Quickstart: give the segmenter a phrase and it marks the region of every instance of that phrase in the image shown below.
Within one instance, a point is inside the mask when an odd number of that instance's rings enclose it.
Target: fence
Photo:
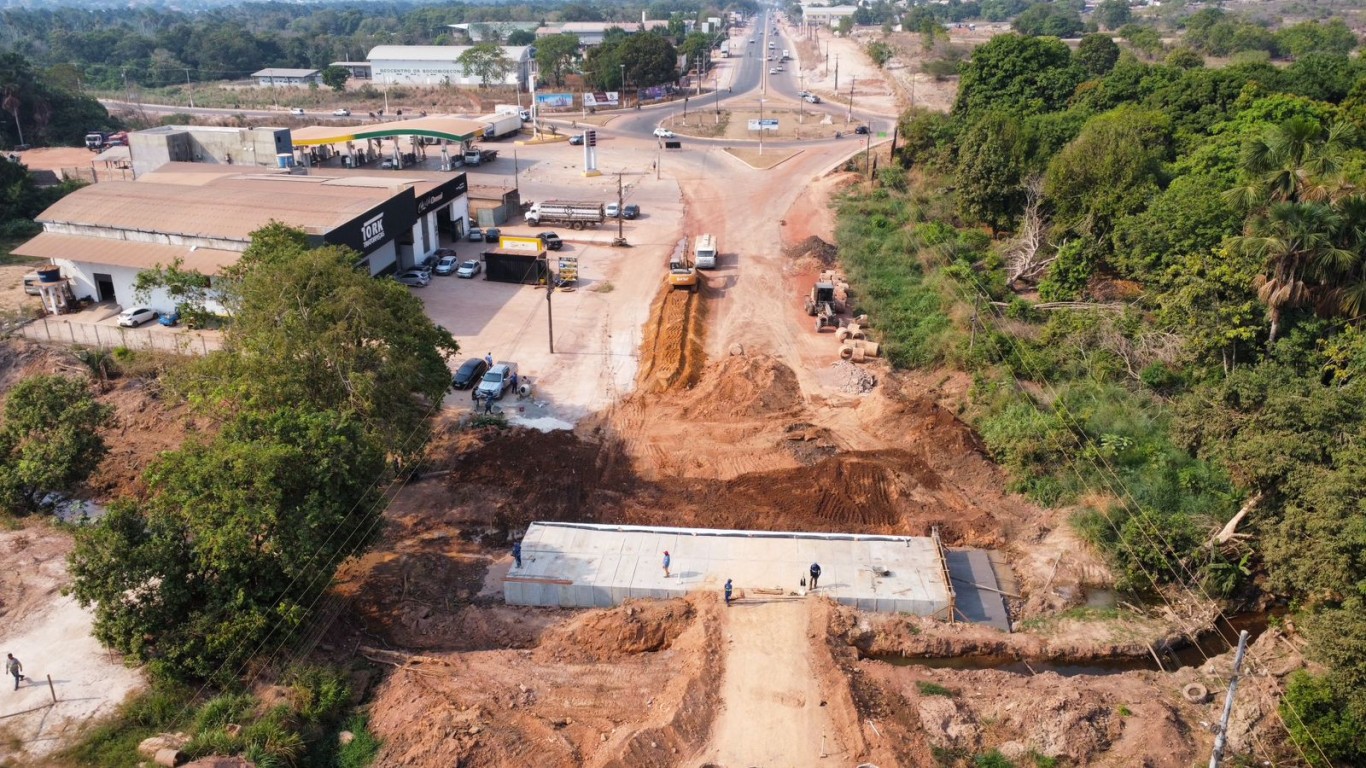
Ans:
[[[35,320],[20,327],[17,331],[24,337],[38,341],[86,346],[104,349],[126,348],[136,350],[151,350],[182,354],[202,355],[220,349],[221,341],[218,333],[165,328],[143,329],[55,320],[46,317]]]
[[[63,180],[75,180],[93,184],[106,181],[119,180],[129,181],[135,178],[131,168],[124,168],[112,167],[103,169],[74,167],[60,169],[60,174]]]

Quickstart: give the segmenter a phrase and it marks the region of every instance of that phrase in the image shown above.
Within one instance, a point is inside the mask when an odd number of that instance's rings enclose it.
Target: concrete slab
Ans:
[[[960,617],[970,622],[987,624],[1007,632],[1011,630],[1009,616],[1001,594],[992,590],[1000,589],[987,550],[963,549],[949,549],[946,556],[950,575],[956,595],[956,608]]]
[[[937,544],[932,538],[643,527],[540,522],[532,524],[522,542],[522,568],[512,568],[504,578],[503,593],[508,604],[574,607],[606,607],[634,598],[669,598],[704,589],[721,590],[728,577],[739,590],[774,589],[787,593],[804,593],[800,583],[814,560],[823,567],[818,593],[862,610],[945,616],[951,600]],[[661,561],[666,550],[671,554],[671,574],[665,577]]]

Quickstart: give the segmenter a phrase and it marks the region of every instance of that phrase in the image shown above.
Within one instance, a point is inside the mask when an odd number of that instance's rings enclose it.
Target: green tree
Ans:
[[[74,594],[82,605],[95,607],[94,635],[107,645],[179,679],[232,679],[254,653],[268,651],[295,638],[342,559],[362,551],[375,537],[382,507],[377,481],[385,463],[382,449],[360,422],[335,412],[288,408],[239,414],[214,441],[189,445],[158,460],[146,473],[147,497],[115,503],[101,523],[80,531],[70,561]]]
[[[883,68],[895,55],[895,49],[887,43],[880,41],[872,41],[865,46],[865,52],[869,57],[879,68]]]
[[[531,46],[537,43],[535,34],[532,30],[518,29],[511,32],[505,41],[508,46]]]
[[[1013,29],[1021,34],[1035,36],[1072,37],[1080,33],[1084,27],[1079,14],[1076,10],[1054,2],[1040,2],[1031,6],[1018,16],[1012,24]]]
[[[1127,0],[1104,0],[1095,7],[1094,16],[1097,23],[1102,27],[1109,30],[1117,30],[1129,23],[1132,18],[1132,14]]]
[[[390,455],[414,456],[423,449],[431,416],[449,388],[450,376],[446,361],[459,347],[447,331],[433,324],[416,297],[398,282],[374,279],[354,267],[358,254],[335,246],[308,249],[305,233],[276,223],[254,233],[252,244],[222,281],[222,300],[231,319],[225,331],[223,350],[182,366],[169,383],[173,389],[188,396],[193,404],[215,412],[232,412],[249,407],[271,410],[306,405],[316,411],[334,411],[360,421]]]
[[[964,116],[988,110],[1017,111],[1024,115],[1060,109],[1073,94],[1086,73],[1074,62],[1066,44],[1056,39],[1008,34],[997,36],[974,51],[971,59],[963,67],[953,111],[955,115]]]
[[[579,55],[579,38],[575,34],[562,33],[542,37],[537,43],[535,56],[541,76],[547,79],[550,84],[561,87],[564,83],[565,75],[569,73]]]
[[[1330,205],[1323,203],[1280,202],[1274,204],[1250,223],[1250,234],[1235,239],[1233,246],[1262,262],[1263,270],[1256,283],[1259,297],[1267,307],[1267,318],[1270,325],[1268,343],[1273,345],[1279,336],[1284,315],[1287,311],[1312,304],[1342,265],[1354,263],[1357,256],[1337,244],[1333,235],[1343,222]]]
[[[328,66],[321,71],[322,82],[334,91],[339,93],[344,92],[347,82],[351,76],[350,69],[340,66]]]
[[[1282,28],[1275,35],[1278,47],[1292,57],[1297,58],[1313,53],[1335,54],[1344,56],[1352,52],[1358,45],[1357,37],[1342,19],[1336,18],[1324,23],[1312,20]]]
[[[50,491],[69,492],[95,469],[106,449],[100,430],[111,422],[112,408],[97,402],[85,381],[71,377],[44,375],[24,379],[9,392],[4,407],[4,420],[0,427],[0,503],[7,512],[15,514],[33,510],[35,493]]]
[[[626,80],[635,88],[649,87],[675,81],[678,75],[677,66],[678,55],[674,46],[662,35],[652,32],[645,32],[627,36],[620,44],[620,61],[626,63]]]
[[[957,200],[960,214],[969,221],[982,223],[999,232],[1008,229],[1023,205],[1025,199],[1023,157],[1025,148],[1017,117],[992,111],[972,124],[960,138],[955,178],[958,188]]]
[[[207,309],[207,303],[212,297],[210,278],[197,271],[184,268],[184,260],[178,257],[168,266],[158,265],[152,269],[139,271],[134,282],[135,297],[139,302],[148,303],[153,290],[162,289],[175,303],[175,308],[190,328],[203,327],[213,314]]]
[[[1120,52],[1118,45],[1108,35],[1098,34],[1090,34],[1082,38],[1074,57],[1075,61],[1083,67],[1091,76],[1100,76],[1109,73],[1114,67],[1119,58]]]
[[[481,87],[487,87],[494,82],[502,82],[517,67],[505,54],[502,47],[498,43],[489,41],[473,45],[460,54],[457,60],[465,74],[479,78]]]
[[[701,70],[702,64],[711,48],[711,35],[699,32],[692,32],[685,37],[678,49],[686,58],[689,69],[696,69]]]

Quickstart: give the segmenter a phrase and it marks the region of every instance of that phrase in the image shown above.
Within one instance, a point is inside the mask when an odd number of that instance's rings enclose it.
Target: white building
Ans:
[[[460,56],[470,50],[471,46],[445,46],[423,45],[418,46],[380,45],[371,50],[368,55],[374,83],[387,84],[478,86],[483,84],[482,78],[472,73],[467,73],[459,62]],[[531,48],[523,46],[501,46],[502,53],[513,65],[505,78],[490,83],[490,85],[514,85],[524,90],[528,87],[531,70]]]
[[[559,34],[574,34],[582,46],[594,46],[602,43],[608,30],[619,29],[628,34],[632,34],[644,31],[668,31],[668,20],[643,20],[623,22],[566,22],[536,29],[537,37]]]
[[[265,87],[294,87],[307,86],[311,84],[321,84],[321,74],[317,69],[266,68],[252,74],[253,78],[257,79],[259,85]]]
[[[844,18],[853,16],[858,11],[858,6],[834,6],[828,7],[802,6],[803,16],[802,20],[804,24],[812,25],[835,26]]]

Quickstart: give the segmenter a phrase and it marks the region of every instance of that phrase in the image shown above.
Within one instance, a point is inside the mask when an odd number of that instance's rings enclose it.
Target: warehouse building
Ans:
[[[581,46],[593,46],[601,44],[609,30],[617,29],[629,34],[645,31],[655,31],[666,32],[668,28],[668,20],[643,20],[639,21],[613,22],[568,22],[542,27],[536,30],[537,37],[559,34],[572,34],[577,36]]]
[[[459,61],[460,56],[470,50],[470,46],[405,45],[380,45],[371,50],[367,57],[371,66],[373,81],[378,84],[386,84],[480,86],[484,84],[480,76],[466,71]],[[498,80],[491,81],[489,85],[514,85],[523,90],[527,89],[531,72],[531,48],[524,46],[502,46],[501,50],[511,66],[506,76]]]
[[[274,221],[304,230],[314,243],[348,246],[360,254],[356,264],[376,276],[409,268],[432,254],[439,246],[441,232],[463,232],[469,219],[466,175],[402,171],[382,174],[362,170],[324,169],[304,175],[282,171],[267,172],[213,165],[171,163],[134,181],[110,182],[84,187],[63,198],[36,218],[45,231],[14,250],[15,254],[50,260],[70,281],[74,297],[131,306],[136,302],[134,287],[138,272],[177,261],[212,278],[237,261],[254,231]],[[143,303],[161,312],[175,309],[167,295],[156,291]]]
[[[266,68],[252,74],[252,78],[256,79],[260,87],[304,87],[314,84],[321,84],[321,73],[315,69],[277,68]]]
[[[803,5],[802,10],[802,22],[807,25],[836,26],[844,18],[853,16],[858,11],[858,6],[831,6],[821,7]]]

